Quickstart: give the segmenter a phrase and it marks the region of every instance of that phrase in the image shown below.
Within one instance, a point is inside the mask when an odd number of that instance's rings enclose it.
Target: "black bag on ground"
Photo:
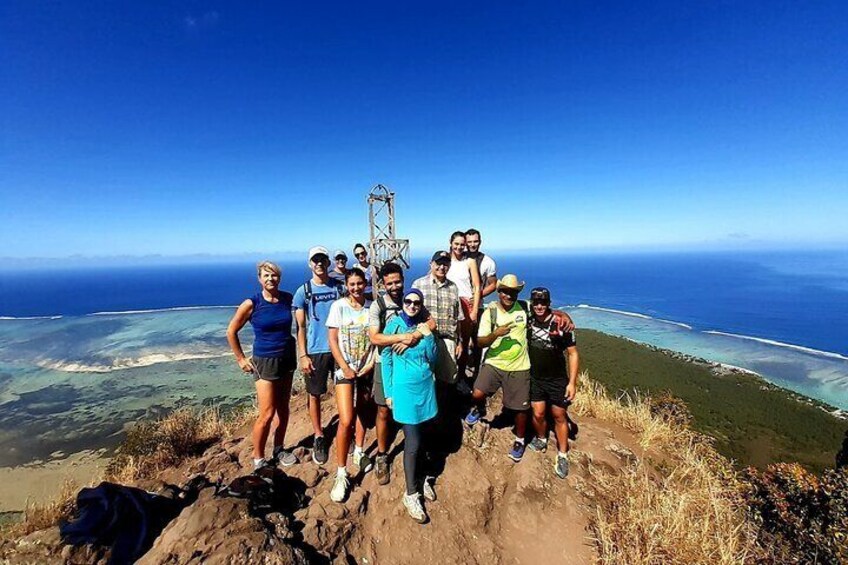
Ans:
[[[74,520],[60,526],[60,532],[63,542],[74,545],[93,544],[111,547],[110,564],[132,563],[141,557],[150,547],[155,539],[169,522],[179,514],[185,504],[185,500],[168,498],[150,493],[140,489],[103,481],[98,487],[82,489],[77,496],[77,514]]]

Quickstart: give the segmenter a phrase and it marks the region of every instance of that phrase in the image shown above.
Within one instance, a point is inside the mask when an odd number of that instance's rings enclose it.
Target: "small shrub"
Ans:
[[[648,399],[649,408],[652,415],[669,424],[677,427],[688,428],[692,420],[692,414],[687,404],[681,399],[673,395],[667,390],[656,396]]]
[[[238,408],[224,418],[217,408],[211,408],[199,412],[191,409],[179,409],[159,421],[137,423],[127,433],[126,438],[106,468],[106,478],[118,482],[129,482],[137,479],[150,477],[165,468],[178,465],[188,458],[199,455],[209,446],[220,439],[228,436],[255,416],[255,409],[247,408]]]
[[[846,431],[841,450],[837,453],[836,460],[836,468],[848,467],[848,431]]]
[[[775,560],[788,563],[848,563],[848,468],[828,470],[820,477],[806,470],[797,463],[783,463],[770,466],[761,472],[749,467],[744,473],[746,484],[743,491],[750,508],[751,518],[760,525],[760,545],[764,548],[770,548],[770,555],[762,560]]]
[[[64,482],[58,495],[51,501],[44,503],[28,503],[24,511],[23,519],[19,523],[11,524],[4,528],[2,534],[2,539],[15,539],[43,529],[50,528],[70,519],[76,510],[76,498],[79,488],[73,481],[68,480]]]

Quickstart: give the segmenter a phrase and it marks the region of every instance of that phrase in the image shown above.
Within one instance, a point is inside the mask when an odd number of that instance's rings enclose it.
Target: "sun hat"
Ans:
[[[497,289],[507,289],[517,291],[521,291],[525,285],[524,281],[519,282],[517,276],[513,274],[506,274],[503,278],[499,279],[497,283]]]
[[[317,255],[321,254],[325,256],[329,259],[329,252],[325,247],[321,246],[315,246],[310,248],[308,254],[308,261],[310,261]]]

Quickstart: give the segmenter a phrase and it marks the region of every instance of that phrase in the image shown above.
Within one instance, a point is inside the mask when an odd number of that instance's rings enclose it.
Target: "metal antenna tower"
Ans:
[[[409,269],[409,239],[396,239],[395,222],[394,193],[381,184],[377,184],[371,190],[368,197],[370,234],[369,248],[370,256],[378,269],[387,262],[393,261]]]

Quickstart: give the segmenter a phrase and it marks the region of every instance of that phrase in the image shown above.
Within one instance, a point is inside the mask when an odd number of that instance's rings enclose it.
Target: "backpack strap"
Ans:
[[[378,306],[378,308],[380,327],[381,332],[385,328],[386,324],[387,306],[385,300],[384,295],[378,294],[376,299]]]

